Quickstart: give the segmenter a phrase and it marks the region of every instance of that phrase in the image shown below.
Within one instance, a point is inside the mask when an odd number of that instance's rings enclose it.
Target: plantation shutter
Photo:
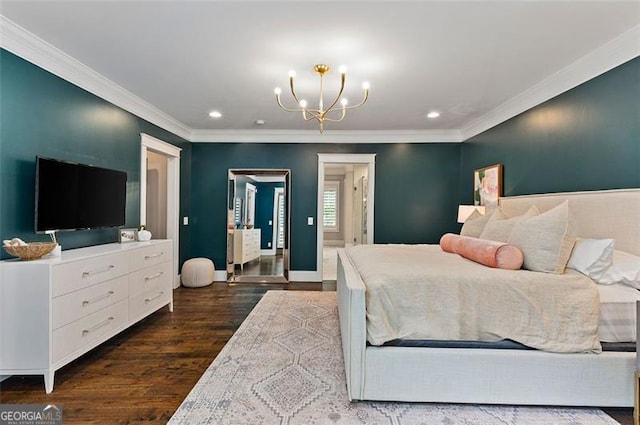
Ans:
[[[338,230],[338,211],[339,187],[337,182],[325,182],[325,187],[323,197],[323,226],[325,230]]]

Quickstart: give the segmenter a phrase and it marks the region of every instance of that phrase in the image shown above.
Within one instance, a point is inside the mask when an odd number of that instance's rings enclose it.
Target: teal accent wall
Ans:
[[[290,252],[291,270],[316,270],[316,226],[307,226],[307,217],[317,217],[317,173],[318,153],[376,153],[375,204],[375,243],[437,243],[443,233],[457,230],[456,220],[458,196],[460,156],[460,144],[271,144],[245,143],[194,143],[192,149],[191,256],[211,258],[219,269],[225,263],[227,175],[228,169],[274,168],[291,170],[291,207]]]
[[[212,258],[218,265],[225,264],[227,185],[227,171],[231,168],[266,168],[291,169],[291,270],[316,270],[316,226],[307,226],[307,217],[317,217],[317,153],[376,153],[375,243],[436,243],[443,233],[460,229],[455,220],[458,203],[470,203],[472,199],[472,174],[474,169],[497,163],[504,164],[504,195],[567,191],[640,187],[640,59],[635,59],[507,121],[461,144],[317,144],[191,143],[144,120],[5,51],[0,49],[0,238],[18,237],[28,240],[45,240],[45,235],[35,235],[33,222],[35,170],[35,159],[37,155],[127,171],[127,227],[139,225],[140,159],[140,133],[146,133],[182,148],[181,165],[181,216],[190,216],[190,226],[181,226],[180,259],[201,256]],[[65,249],[113,242],[117,240],[115,229],[61,233],[58,238]],[[0,259],[9,257],[3,250]]]
[[[4,50],[0,50],[0,239],[19,237],[27,241],[48,240],[48,236],[35,234],[34,217],[35,157],[41,156],[127,171],[127,188],[126,227],[137,227],[140,223],[140,133],[145,133],[182,148],[181,159],[181,216],[189,216],[191,177],[191,143],[148,122]],[[59,243],[66,249],[95,245],[117,241],[117,229],[64,232],[58,234]],[[182,259],[188,257],[190,242],[188,228],[182,227],[180,254]],[[10,258],[3,250],[0,258]]]
[[[284,188],[284,182],[277,182],[273,183],[263,182],[256,182],[255,184],[257,192],[256,197],[255,224],[255,228],[261,229],[261,250],[271,249],[275,245],[275,241],[273,241],[273,228],[276,223],[273,219],[275,190],[277,188]],[[271,241],[272,247],[268,246]],[[272,224],[268,224],[271,219]]]
[[[626,188],[640,187],[640,58],[636,58],[572,89],[462,143],[461,158],[460,199],[462,203],[471,203],[473,186],[472,177],[474,169],[497,163],[504,164],[504,196],[539,193]]]

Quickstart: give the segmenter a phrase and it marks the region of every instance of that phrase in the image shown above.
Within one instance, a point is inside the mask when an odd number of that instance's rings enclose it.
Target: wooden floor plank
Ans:
[[[64,424],[113,424],[166,423],[216,356],[266,291],[270,289],[309,290],[322,290],[322,285],[317,283],[281,285],[249,284],[216,284],[201,288],[178,288],[174,294],[174,313],[169,313],[167,306],[56,372],[54,392],[46,395],[42,376],[14,376],[0,384],[0,404],[16,403],[59,403],[63,405]],[[631,409],[604,409],[621,423],[631,425],[633,421]]]

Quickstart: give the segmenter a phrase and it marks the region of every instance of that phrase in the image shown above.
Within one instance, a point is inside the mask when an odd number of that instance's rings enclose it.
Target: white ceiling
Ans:
[[[347,96],[352,104],[361,97],[361,82],[371,82],[370,98],[364,107],[350,111],[343,123],[326,125],[327,130],[348,131],[355,130],[370,135],[373,130],[386,134],[419,134],[427,141],[459,141],[531,106],[528,96],[538,102],[558,93],[539,91],[578,65],[588,65],[583,73],[564,84],[563,91],[629,58],[639,55],[640,2],[636,1],[320,1],[113,1],[1,0],[0,13],[12,23],[47,42],[158,110],[160,115],[182,129],[193,141],[212,139],[224,134],[224,140],[251,138],[253,134],[318,133],[316,123],[305,123],[300,115],[281,111],[276,105],[272,88],[282,86],[287,101],[288,69],[296,69],[299,95],[315,103],[318,80],[311,67],[317,63],[327,63],[335,70],[327,75],[325,89],[329,93],[339,80],[338,65],[348,65]],[[631,38],[636,40],[610,65],[600,58],[610,58],[608,47],[620,51],[620,40]],[[214,109],[224,114],[221,119],[212,119],[207,114]],[[438,119],[425,118],[432,109],[442,113]],[[264,120],[267,124],[256,127],[255,120]]]

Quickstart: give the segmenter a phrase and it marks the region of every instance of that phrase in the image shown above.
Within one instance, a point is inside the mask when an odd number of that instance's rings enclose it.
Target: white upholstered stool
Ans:
[[[213,262],[207,258],[194,258],[188,260],[183,264],[181,276],[182,284],[186,287],[199,287],[206,286],[213,283],[215,270]]]

